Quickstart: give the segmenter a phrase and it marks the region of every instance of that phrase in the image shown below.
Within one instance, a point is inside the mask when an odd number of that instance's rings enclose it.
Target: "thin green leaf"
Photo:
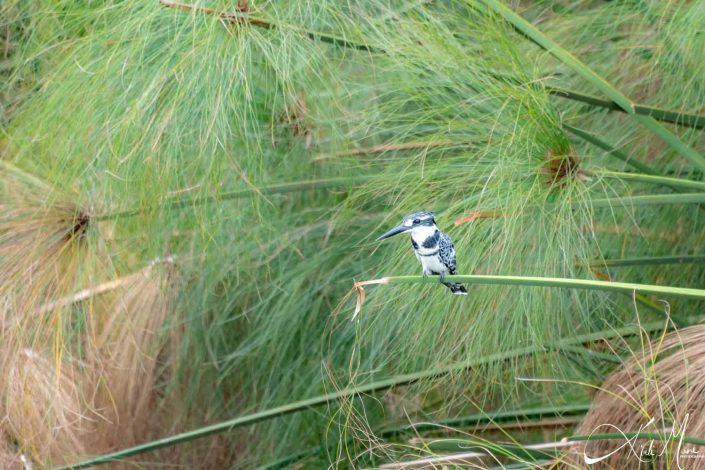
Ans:
[[[580,279],[514,276],[487,275],[454,275],[445,277],[446,282],[458,282],[468,284],[505,285],[569,288],[593,290],[661,295],[699,299],[705,299],[705,290],[688,288],[630,283]],[[409,276],[394,276],[381,279],[381,284],[439,283],[438,277]],[[705,200],[705,194],[702,194],[703,200]],[[675,195],[681,197],[684,195]]]
[[[676,264],[701,263],[705,262],[705,255],[682,255],[678,256],[643,257],[634,258],[616,259],[608,259],[600,262],[596,262],[591,264],[592,267],[625,267],[630,266],[653,265]]]
[[[633,173],[620,172],[605,170],[600,170],[594,173],[603,177],[618,179],[625,181],[630,181],[661,185],[673,188],[686,189],[692,189],[705,191],[705,182],[689,180],[682,178],[665,177],[663,176]]]
[[[644,127],[651,131],[663,140],[676,151],[685,157],[695,166],[705,172],[705,158],[698,152],[686,144],[657,121],[653,118],[648,116],[635,115],[634,118]]]
[[[705,446],[705,438],[701,438],[684,435],[677,433],[669,433],[665,434],[657,433],[633,432],[616,432],[614,433],[609,433],[586,435],[581,435],[568,437],[568,441],[584,441],[607,440],[625,440],[629,439],[650,440],[665,442],[682,442],[701,446]]]
[[[483,0],[487,5],[512,25],[515,29],[558,59],[596,87],[612,100],[616,105],[629,114],[635,114],[634,103],[624,95],[585,64],[555,42],[546,36],[529,22],[497,0]]]
[[[101,221],[134,216],[160,208],[174,209],[204,205],[234,199],[256,195],[279,194],[310,190],[326,189],[336,187],[347,187],[370,180],[375,176],[361,176],[343,177],[280,183],[258,187],[250,187],[233,191],[215,194],[210,196],[196,197],[181,197],[169,198],[162,204],[158,206],[118,210],[92,216],[92,220]]]
[[[649,116],[660,121],[672,123],[681,126],[699,129],[705,129],[705,115],[692,114],[652,107],[634,103],[634,112],[639,115]],[[602,99],[598,97],[558,87],[547,87],[547,91],[553,95],[575,101],[581,102],[614,111],[626,112],[614,102]]]
[[[286,27],[301,33],[305,35],[311,39],[337,46],[342,47],[370,52],[385,52],[377,48],[365,44],[349,41],[345,39],[331,34],[319,32],[310,31],[304,28],[287,25],[278,24],[266,19],[254,16],[245,12],[239,10],[233,11],[218,11],[213,9],[190,4],[166,0],[159,0],[160,4],[165,7],[178,10],[203,14],[209,16],[214,16],[227,23],[235,24],[246,23],[258,27],[266,29],[270,29]]]
[[[649,195],[625,196],[614,198],[593,199],[591,202],[592,207],[597,208],[609,208],[650,205],[669,205],[705,203],[705,193],[679,193],[677,194],[663,194]]]
[[[596,351],[591,350],[587,348],[579,346],[567,346],[562,349],[565,351],[571,352],[592,358],[601,359],[605,361],[614,363],[619,364],[623,364],[623,359],[616,354],[612,354]]]
[[[518,421],[531,421],[560,416],[578,416],[587,412],[589,408],[589,402],[585,404],[531,408],[506,411],[482,413],[440,420],[433,422],[423,422],[389,428],[381,431],[379,435],[386,438],[409,432],[420,433],[451,427],[456,428],[482,425],[488,423],[502,423]],[[574,346],[562,346],[563,350]]]

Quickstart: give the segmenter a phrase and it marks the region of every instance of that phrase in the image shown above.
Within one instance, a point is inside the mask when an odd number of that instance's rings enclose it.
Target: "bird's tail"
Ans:
[[[446,285],[451,291],[454,295],[468,295],[468,293],[464,285],[459,283],[445,282],[444,285]]]

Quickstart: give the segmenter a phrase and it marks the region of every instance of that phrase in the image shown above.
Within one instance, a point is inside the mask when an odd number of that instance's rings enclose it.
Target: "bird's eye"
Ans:
[[[420,224],[420,219],[414,219],[413,222],[414,225],[416,225]]]

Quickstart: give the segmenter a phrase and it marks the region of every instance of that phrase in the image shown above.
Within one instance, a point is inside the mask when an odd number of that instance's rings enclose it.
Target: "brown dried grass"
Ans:
[[[699,325],[674,332],[645,344],[644,348],[608,377],[593,401],[591,408],[575,434],[582,435],[618,432],[636,432],[659,433],[664,436],[679,435],[682,431],[688,436],[705,437],[705,326]],[[589,467],[593,469],[659,468],[694,469],[705,468],[705,458],[687,458],[685,448],[692,448],[703,454],[703,449],[684,444],[678,453],[678,442],[667,443],[655,441],[651,444],[648,440],[635,440],[632,445],[625,445],[625,439],[580,442],[572,447],[572,454],[566,462],[565,468],[585,468],[584,454],[593,457],[606,456],[614,451],[612,456]],[[650,446],[656,456],[652,463],[639,462],[650,458],[644,454]]]
[[[0,468],[7,470],[23,470],[24,466],[21,459],[19,451],[11,446],[7,435],[0,429]]]
[[[156,384],[161,352],[168,341],[168,336],[159,331],[165,324],[171,309],[171,296],[168,291],[166,277],[150,269],[106,300],[100,315],[93,315],[91,319],[91,343],[88,361],[89,367],[96,375],[96,406],[105,420],[101,427],[103,444],[108,448],[133,445],[145,439],[150,427],[150,411],[154,405]]]
[[[13,356],[13,349],[21,343],[19,335],[4,345],[1,353],[12,355],[11,360],[4,361],[9,372],[1,387],[4,442],[9,460],[17,465],[19,453],[23,453],[41,465],[57,465],[74,463],[87,456],[116,450],[137,444],[161,434],[161,426],[175,426],[180,417],[159,398],[160,383],[170,371],[171,351],[178,349],[179,329],[169,328],[168,316],[173,312],[173,289],[168,272],[157,264],[127,278],[129,282],[117,283],[115,290],[87,299],[88,325],[84,340],[84,357],[72,362],[67,353],[51,360],[49,345],[42,354],[26,348]],[[66,304],[57,309],[67,309]]]
[[[47,315],[34,315],[38,307],[50,300],[60,298],[75,290],[83,267],[99,258],[98,250],[86,250],[86,245],[83,241],[90,222],[89,212],[76,203],[79,198],[71,192],[58,192],[53,190],[50,185],[6,163],[0,162],[0,298],[3,302],[2,339],[23,337],[13,352],[29,347],[41,350],[46,342],[55,340],[64,320],[60,317],[64,312],[58,309]]]
[[[195,424],[185,413],[183,390],[174,386],[173,376],[177,371],[178,355],[182,346],[182,327],[177,320],[174,302],[178,281],[175,267],[170,261],[154,263],[139,275],[134,275],[111,296],[100,297],[102,314],[92,316],[90,357],[87,365],[95,374],[93,386],[95,407],[101,418],[95,431],[99,436],[101,452],[110,452],[183,431],[191,426],[203,424],[199,415]],[[216,468],[227,466],[232,458],[227,436],[216,436],[176,449],[166,449],[134,459],[144,464],[151,462],[195,468]],[[114,463],[111,468],[134,468],[134,463]]]
[[[110,265],[93,245],[84,240],[90,221],[90,212],[79,205],[74,194],[56,191],[47,183],[9,164],[2,163],[0,171],[0,365],[6,373],[0,379],[0,425],[3,466],[24,466],[18,459],[22,453],[39,466],[69,464],[83,457],[134,445],[149,438],[157,403],[156,390],[168,336],[161,333],[173,305],[168,273],[156,264],[108,290],[100,290],[75,302],[63,302],[82,284],[95,283],[108,277],[101,267]],[[80,316],[86,316],[87,328],[76,330],[73,325]]]
[[[2,408],[4,434],[13,441],[22,453],[31,456],[32,461],[50,463],[54,465],[68,463],[77,457],[91,451],[97,442],[93,433],[95,426],[95,416],[83,406],[84,401],[78,370],[65,363],[61,364],[59,369],[51,358],[28,348],[14,355],[14,360],[9,362],[1,389],[3,398]]]
[[[88,223],[85,213],[78,209],[75,195],[57,193],[42,181],[8,164],[0,162],[0,366],[4,372],[0,380],[0,411],[3,457],[16,465],[20,454],[25,454],[31,461],[55,464],[64,463],[89,450],[94,444],[92,431],[94,415],[82,405],[84,401],[80,364],[65,356],[64,334],[69,323],[62,308],[45,315],[33,315],[35,307],[48,300],[74,290],[79,273],[82,244],[78,242],[84,235]]]
[[[103,250],[103,242],[93,243],[86,235],[90,223],[90,211],[81,208],[74,194],[54,192],[48,184],[10,165],[0,162],[0,367],[7,372],[0,377],[0,467],[5,468],[24,468],[21,456],[40,467],[74,463],[88,456],[114,451],[202,424],[202,416],[190,417],[178,381],[174,379],[183,328],[176,317],[175,300],[178,288],[176,271],[173,262],[158,262],[134,274],[116,278],[110,259]],[[168,449],[139,459],[145,464],[150,461],[192,467],[227,465],[232,455],[225,437],[213,437],[175,451]],[[112,464],[113,468],[135,468],[133,464]]]
[[[60,193],[52,189],[50,185],[5,163],[0,162],[0,267],[0,285],[6,286],[9,282],[14,290],[17,278],[32,279],[35,284],[45,276],[55,279],[63,273],[57,273],[52,262],[66,251],[70,242],[83,236],[88,226],[90,219],[89,212],[76,204],[78,197],[70,192]]]

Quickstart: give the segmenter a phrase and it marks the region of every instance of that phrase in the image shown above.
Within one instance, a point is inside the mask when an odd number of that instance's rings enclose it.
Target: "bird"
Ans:
[[[422,276],[440,275],[440,282],[449,288],[454,295],[467,295],[467,290],[462,284],[453,282],[445,282],[446,274],[456,275],[456,256],[454,246],[451,238],[437,227],[435,217],[432,212],[422,211],[413,213],[405,217],[400,224],[376,239],[380,241],[401,233],[411,232],[411,242],[415,255],[422,267]]]

